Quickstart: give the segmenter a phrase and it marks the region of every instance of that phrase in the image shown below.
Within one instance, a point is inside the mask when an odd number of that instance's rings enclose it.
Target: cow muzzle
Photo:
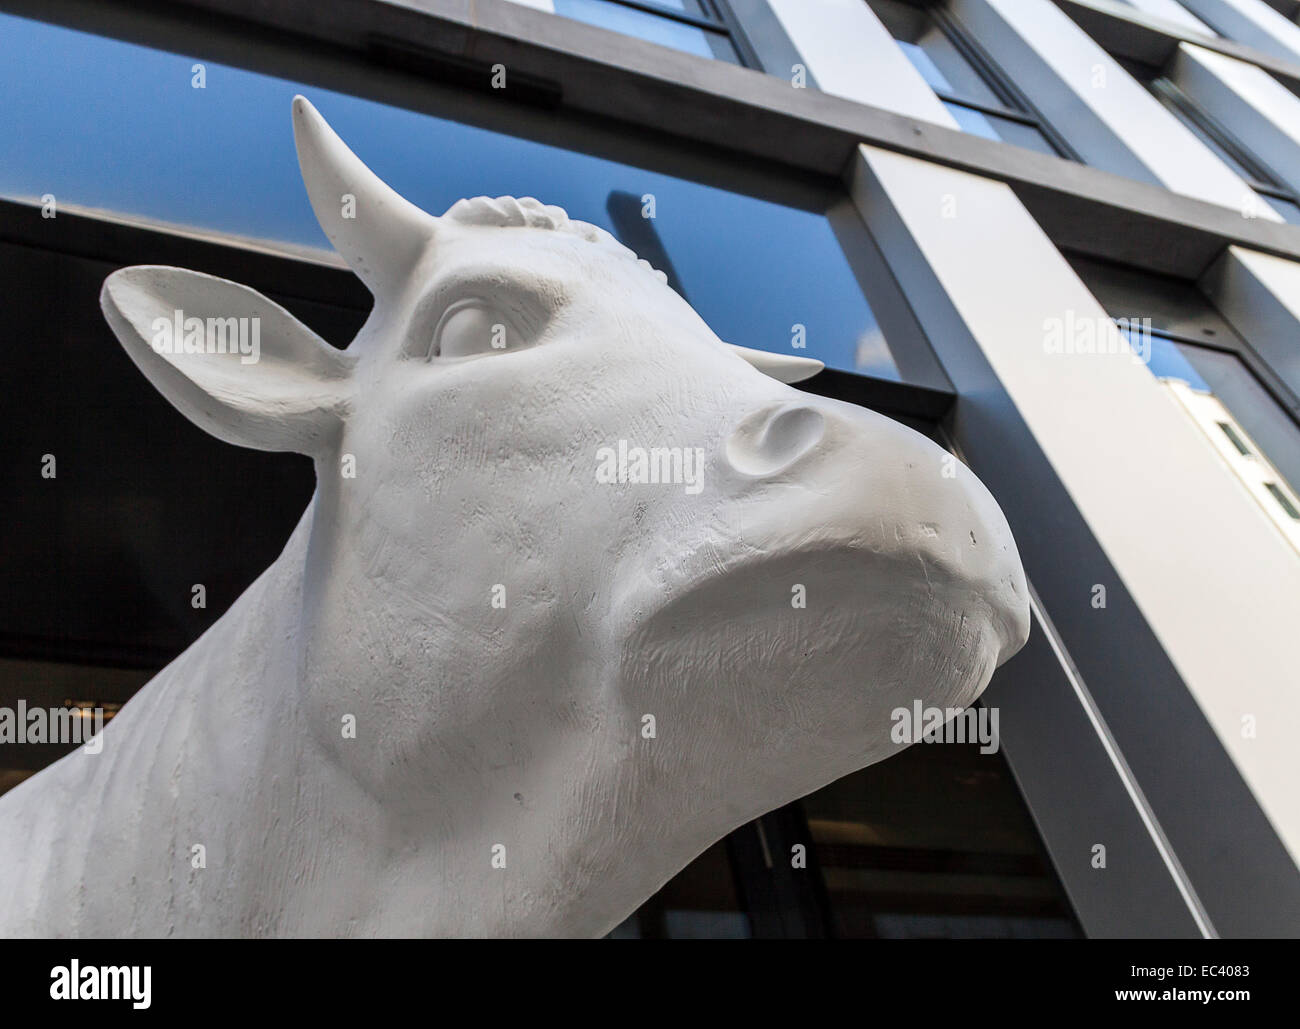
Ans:
[[[724,441],[722,465],[746,502],[736,505],[745,550],[778,558],[803,552],[840,553],[850,563],[858,556],[892,575],[914,578],[919,589],[933,593],[936,604],[969,604],[973,617],[987,618],[1000,643],[999,665],[1022,647],[1029,633],[1028,591],[1022,566],[1008,523],[995,500],[970,469],[926,437],[893,420],[854,405],[798,393],[795,399],[764,405],[743,418]]]

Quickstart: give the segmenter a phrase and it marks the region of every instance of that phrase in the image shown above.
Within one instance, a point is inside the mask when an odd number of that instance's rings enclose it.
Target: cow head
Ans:
[[[1014,542],[997,504],[971,473],[918,433],[867,410],[799,392],[786,383],[820,367],[814,362],[744,351],[723,343],[662,278],[603,231],[532,200],[474,198],[435,218],[400,198],[367,169],[302,97],[293,110],[302,173],[316,214],[332,242],[376,297],[371,318],[345,352],[330,347],[278,306],[243,286],[180,269],[132,267],[110,275],[101,298],[108,319],[137,365],[186,416],[224,441],[312,455],[319,478],[304,569],[298,708],[324,748],[374,795],[408,813],[434,813],[449,794],[534,800],[577,818],[643,817],[646,806],[695,828],[689,850],[737,823],[891,753],[890,711],[919,699],[943,707],[969,704],[1028,635],[1028,594]],[[261,319],[259,355],[158,351],[153,326],[184,317]],[[339,739],[339,715],[356,713],[370,746]]]

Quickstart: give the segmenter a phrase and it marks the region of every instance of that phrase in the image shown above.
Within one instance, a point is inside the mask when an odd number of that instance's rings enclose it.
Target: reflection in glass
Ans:
[[[944,100],[943,105],[954,117],[963,131],[983,138],[1002,141],[1050,155],[1057,155],[1056,151],[1040,130],[1033,126],[1014,119],[980,111],[957,103]]]
[[[1300,505],[1300,430],[1235,354],[1151,334],[1139,341],[1130,330],[1121,328],[1135,350],[1149,346],[1149,370],[1162,383],[1274,524],[1300,553],[1300,520],[1295,513]]]
[[[737,53],[725,34],[605,0],[554,0],[555,13],[627,35],[704,57],[740,63]],[[694,14],[700,13],[697,5],[681,3],[661,4]]]
[[[1071,910],[1003,758],[997,753],[981,753],[978,743],[919,743],[885,761],[833,783],[803,800],[816,865],[824,882],[835,937],[1068,937],[1080,935]]]
[[[790,352],[796,324],[804,327],[806,349],[794,351],[836,368],[899,379],[892,360],[876,348],[867,367],[858,366],[859,341],[879,329],[824,215],[788,207],[641,168],[212,62],[206,65],[206,89],[191,89],[191,58],[6,15],[0,15],[0,95],[6,96],[6,132],[0,134],[0,195],[32,202],[49,192],[61,203],[239,236],[328,249],[301,186],[289,123],[290,99],[298,91],[308,94],[344,139],[387,182],[425,210],[439,214],[459,198],[486,195],[534,196],[618,234],[607,204],[612,191],[653,200],[653,227],[691,303],[719,337],[742,346]]]
[[[744,909],[737,887],[735,871],[728,855],[726,841],[719,841],[707,849],[608,935],[612,939],[666,938],[671,939],[743,939],[752,936],[750,920]]]
[[[915,41],[899,39],[897,43],[933,90],[942,92],[957,93],[971,100],[1000,106],[1000,99],[955,48],[949,38],[931,23]]]

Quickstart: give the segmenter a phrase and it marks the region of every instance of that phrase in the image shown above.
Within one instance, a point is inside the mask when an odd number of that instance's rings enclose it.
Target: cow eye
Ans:
[[[505,351],[520,346],[523,341],[513,322],[495,307],[482,300],[463,300],[452,305],[443,313],[434,332],[429,353],[429,357],[464,357],[496,351]]]

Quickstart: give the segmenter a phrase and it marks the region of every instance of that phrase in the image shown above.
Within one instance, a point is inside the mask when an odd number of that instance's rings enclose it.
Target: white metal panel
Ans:
[[[821,91],[955,129],[957,123],[900,49],[889,32],[863,0],[768,0],[770,7],[816,79]]]
[[[1300,28],[1262,0],[1181,0],[1182,4],[1229,39],[1249,45],[1265,53],[1290,61],[1300,60]]]
[[[1292,729],[1300,720],[1300,690],[1296,680],[1295,631],[1300,622],[1300,559],[1189,418],[1168,398],[1166,387],[1128,350],[1107,314],[1005,184],[863,145],[853,195],[864,215],[883,202],[894,210],[1002,384],[1293,857],[1300,856],[1300,793],[1294,789],[1298,768]],[[1091,352],[1061,352],[1050,344],[1052,333],[1062,327],[1091,326]],[[1287,282],[1296,311],[1300,311],[1300,274]],[[1257,736],[1243,735],[1245,717],[1254,717]],[[1085,588],[1078,603],[1090,603]]]

